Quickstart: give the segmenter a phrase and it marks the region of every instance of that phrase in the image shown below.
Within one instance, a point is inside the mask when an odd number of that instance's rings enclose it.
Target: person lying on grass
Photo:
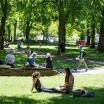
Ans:
[[[32,92],[35,86],[35,89],[39,92],[49,92],[53,93],[51,92],[56,93],[68,93],[73,90],[74,78],[74,77],[70,71],[70,69],[69,68],[65,68],[64,70],[65,74],[65,80],[64,84],[58,87],[52,88],[47,88],[42,85],[39,79],[40,77],[40,73],[38,72],[34,72],[32,75],[33,81],[33,85],[31,90]]]
[[[34,87],[37,91],[38,92],[53,92],[53,90],[45,87],[42,85],[39,79],[40,77],[40,73],[37,71],[35,71],[32,75],[32,81],[33,83],[31,91],[33,91]]]

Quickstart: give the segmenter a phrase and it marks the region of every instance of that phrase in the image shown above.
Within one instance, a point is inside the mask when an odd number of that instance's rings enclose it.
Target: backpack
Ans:
[[[83,57],[86,57],[87,54],[84,50],[83,53]]]
[[[84,93],[85,95],[85,91],[80,89],[77,90],[76,90],[73,92],[73,96],[76,97],[81,97]]]
[[[96,93],[94,92],[83,90],[79,89],[73,92],[73,97],[92,97],[96,96]]]

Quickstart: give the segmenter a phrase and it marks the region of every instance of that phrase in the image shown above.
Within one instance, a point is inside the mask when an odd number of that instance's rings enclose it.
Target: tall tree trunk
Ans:
[[[2,33],[2,27],[0,27],[0,49],[1,51],[4,47],[3,45],[4,43],[4,39]]]
[[[60,45],[63,41],[64,43],[64,47],[65,45],[65,31],[66,33],[65,26],[65,21],[64,8],[64,1],[63,0],[59,0],[58,10],[59,14],[59,31],[58,35],[59,39],[58,46],[58,54],[60,54]],[[65,47],[64,48],[65,50]]]
[[[45,27],[46,23],[45,10],[46,6],[45,2],[44,4],[45,0],[42,0],[42,18],[41,16],[42,22],[42,26],[44,27],[42,31],[43,33],[43,41],[46,40],[47,42],[46,37],[46,30],[45,28],[46,26]]]
[[[1,0],[1,8],[3,16],[2,15],[1,23],[1,27],[0,40],[0,49],[1,49],[5,48],[3,47],[4,43],[5,29],[6,18],[7,12],[7,0]]]
[[[102,17],[100,29],[100,34],[98,47],[98,51],[100,52],[104,52],[104,7],[103,5]]]
[[[90,32],[89,25],[87,25],[87,44],[89,47],[90,43]]]
[[[25,34],[27,43],[29,40],[30,28],[31,28],[30,25],[30,19],[29,19],[26,24],[26,31]]]
[[[12,41],[16,42],[17,38],[17,34],[16,36],[17,32],[16,34],[17,26],[17,19],[14,24],[14,40]]]
[[[95,48],[95,24],[93,20],[92,19],[91,30],[91,46],[89,47],[94,48]]]
[[[11,32],[10,27],[10,23],[7,27],[7,36],[6,37],[9,42],[10,40],[10,34]]]
[[[42,31],[43,35],[43,41],[47,40],[46,39],[45,32],[44,30]]]
[[[1,26],[0,41],[0,49],[2,49],[3,51],[4,46],[4,42],[5,30],[5,23],[6,17],[2,17]]]

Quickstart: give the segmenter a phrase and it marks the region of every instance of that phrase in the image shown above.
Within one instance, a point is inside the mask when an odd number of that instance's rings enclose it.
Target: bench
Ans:
[[[9,69],[11,67],[7,65],[0,65],[0,70],[1,68],[4,69]]]

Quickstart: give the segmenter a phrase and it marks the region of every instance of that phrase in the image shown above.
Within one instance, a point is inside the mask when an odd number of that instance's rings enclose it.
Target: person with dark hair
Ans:
[[[18,40],[17,43],[17,47],[20,51],[21,47],[21,40]]]
[[[3,65],[3,62],[0,58],[0,65]]]
[[[35,59],[37,54],[35,51],[31,50],[31,53],[27,60],[26,66],[35,67],[36,65]]]
[[[65,80],[64,84],[58,87],[54,88],[50,88],[44,87],[41,83],[39,79],[40,77],[40,73],[36,71],[32,74],[33,83],[31,91],[33,91],[34,87],[38,92],[44,92],[57,93],[64,93],[68,94],[69,92],[73,90],[74,81],[74,77],[70,71],[70,69],[68,68],[66,68],[64,69],[65,73]]]
[[[60,53],[62,57],[65,53],[65,44],[63,40],[60,44]]]
[[[73,90],[74,81],[74,77],[71,72],[69,68],[65,68],[64,70],[65,76],[65,80],[64,84],[59,86],[59,87],[54,88],[55,91],[57,92],[68,93]]]

